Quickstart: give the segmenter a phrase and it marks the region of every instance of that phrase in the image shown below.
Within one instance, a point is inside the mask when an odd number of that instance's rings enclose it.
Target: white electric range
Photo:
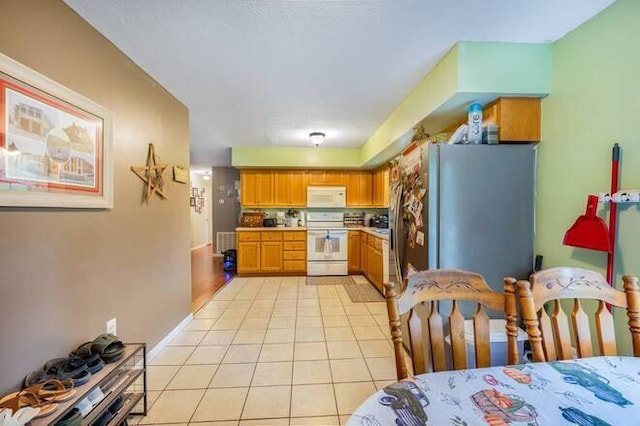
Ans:
[[[348,275],[347,251],[348,237],[347,229],[344,226],[344,213],[340,212],[307,212],[307,275],[312,276],[335,275]]]

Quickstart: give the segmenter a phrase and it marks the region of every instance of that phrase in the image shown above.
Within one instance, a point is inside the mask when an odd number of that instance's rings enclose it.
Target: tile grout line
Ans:
[[[225,351],[225,352],[220,359],[220,361],[217,366],[209,382],[196,406],[196,407],[189,418],[188,425],[192,421],[205,396],[210,388],[209,387],[213,381],[228,352],[230,347],[232,347],[230,343]],[[231,341],[233,341],[233,340],[237,334],[237,329],[233,337]],[[215,327],[213,326],[218,322],[219,318],[214,323],[211,328]],[[225,311],[230,308],[227,307],[232,303],[229,303],[225,309]],[[210,329],[209,331],[213,331],[214,330]],[[224,331],[222,330],[215,330],[218,331]],[[212,298],[212,300],[215,296],[215,294]],[[186,362],[188,359],[184,361]]]

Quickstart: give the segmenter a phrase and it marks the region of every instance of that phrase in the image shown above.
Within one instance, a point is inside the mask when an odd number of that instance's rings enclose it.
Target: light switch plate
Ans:
[[[106,322],[106,332],[115,335],[117,335],[117,323],[116,318],[112,318],[112,319]]]

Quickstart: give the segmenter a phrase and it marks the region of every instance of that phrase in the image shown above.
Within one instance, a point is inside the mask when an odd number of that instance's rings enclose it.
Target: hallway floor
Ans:
[[[191,251],[191,312],[195,312],[204,306],[215,293],[231,279],[235,274],[231,272],[224,271],[223,266],[223,256],[214,256],[213,251],[213,246],[210,244]]]
[[[352,303],[343,286],[325,285],[305,285],[305,277],[240,278],[236,277],[213,297],[195,316],[194,320],[150,363],[148,370],[149,400],[150,410],[148,416],[140,420],[140,424],[204,425],[337,425],[345,423],[354,409],[377,389],[395,380],[395,365],[389,331],[385,303]],[[355,277],[358,282],[366,282],[365,277]]]

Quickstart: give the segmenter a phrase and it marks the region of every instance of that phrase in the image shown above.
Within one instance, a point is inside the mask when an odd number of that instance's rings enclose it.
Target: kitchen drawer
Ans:
[[[306,249],[306,241],[285,241],[284,244],[283,249],[286,251],[305,251]]]
[[[306,252],[304,251],[284,251],[283,254],[283,259],[286,260],[306,260]]]
[[[280,231],[273,231],[269,232],[261,232],[261,240],[264,241],[281,241],[282,239],[282,232]]]
[[[285,260],[283,263],[283,269],[284,271],[293,272],[305,272],[306,270],[307,262],[304,260]]]
[[[260,233],[258,232],[239,232],[238,231],[237,236],[238,241],[243,242],[253,242],[260,241]]]
[[[380,250],[381,250],[382,246],[382,239],[373,237],[373,245],[375,249]]]
[[[283,234],[283,240],[286,241],[306,241],[306,232],[302,231],[284,231]]]

